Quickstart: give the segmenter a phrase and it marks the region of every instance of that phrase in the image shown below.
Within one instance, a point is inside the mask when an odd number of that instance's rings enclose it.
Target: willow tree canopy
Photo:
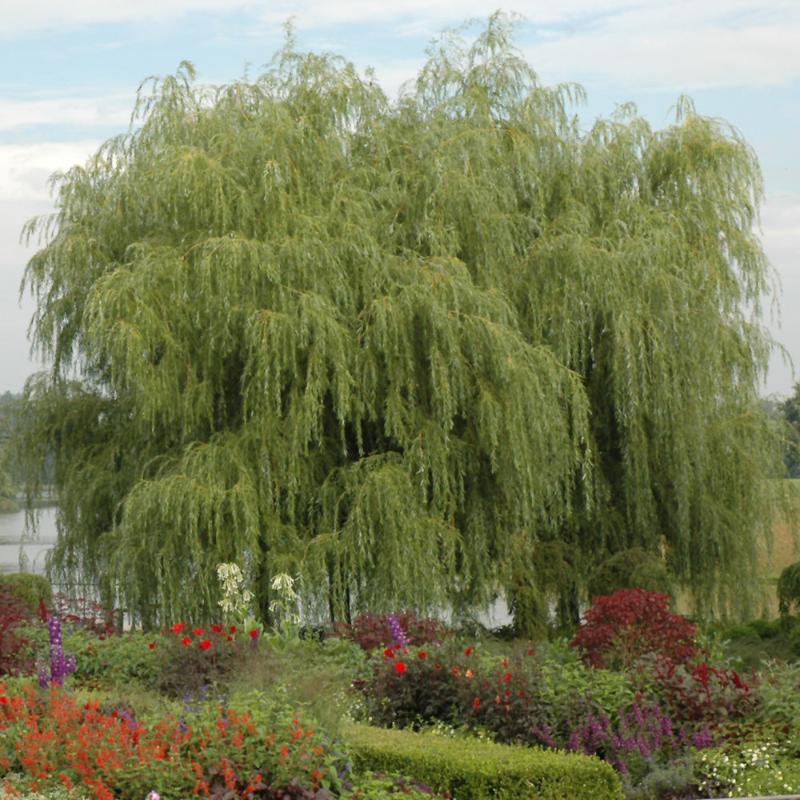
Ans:
[[[582,93],[576,86],[544,87],[511,45],[508,20],[496,15],[473,45],[447,36],[434,45],[416,83],[392,103],[371,78],[334,56],[298,53],[291,40],[261,77],[211,89],[198,83],[188,63],[174,76],[142,84],[130,132],[106,142],[86,164],[56,177],[57,213],[28,227],[45,238],[27,269],[26,282],[39,302],[32,326],[35,343],[52,359],[52,371],[29,382],[27,455],[33,460],[53,452],[62,531],[51,562],[56,574],[100,582],[148,622],[215,613],[217,563],[235,561],[245,566],[266,609],[270,576],[281,570],[299,574],[306,603],[338,615],[347,609],[478,605],[503,589],[521,616],[541,613],[543,597],[579,598],[593,565],[627,548],[642,548],[664,559],[672,575],[707,604],[741,589],[768,519],[765,480],[773,452],[755,394],[770,345],[758,323],[759,300],[769,291],[767,262],[753,229],[761,188],[755,155],[735,130],[680,101],[674,125],[656,131],[629,106],[583,132],[569,107]]]

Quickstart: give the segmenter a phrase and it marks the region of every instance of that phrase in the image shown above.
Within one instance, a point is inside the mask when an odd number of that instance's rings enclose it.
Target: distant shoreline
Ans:
[[[26,507],[25,501],[12,498],[0,498],[0,515],[7,514],[13,514],[25,511]],[[56,501],[52,498],[41,498],[33,501],[33,508],[37,509],[53,507],[57,505]]]

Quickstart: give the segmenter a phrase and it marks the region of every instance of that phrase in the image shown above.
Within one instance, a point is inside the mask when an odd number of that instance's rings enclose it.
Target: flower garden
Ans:
[[[181,619],[160,631],[117,631],[109,609],[52,595],[43,578],[1,583],[0,648],[4,676],[0,685],[0,772],[4,797],[178,800],[182,798],[271,798],[376,800],[398,797],[468,800],[480,798],[681,798],[800,793],[800,670],[791,660],[741,664],[734,641],[759,635],[794,642],[794,618],[728,630],[726,641],[670,610],[668,595],[630,588],[595,598],[573,638],[525,642],[420,617],[411,612],[362,615],[328,630],[299,627],[290,579],[278,587],[274,628],[267,630],[246,614],[235,573],[229,576],[220,620],[207,625]]]

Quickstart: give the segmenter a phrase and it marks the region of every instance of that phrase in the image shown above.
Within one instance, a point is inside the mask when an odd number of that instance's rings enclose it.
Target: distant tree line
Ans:
[[[18,481],[19,475],[16,467],[12,449],[9,445],[13,432],[21,395],[6,392],[0,396],[0,510],[13,510],[13,499],[15,495],[15,485]]]
[[[795,479],[800,478],[800,381],[794,385],[793,393],[782,401],[767,401],[767,407],[770,413],[777,419],[781,426],[784,439],[784,461],[789,478]]]

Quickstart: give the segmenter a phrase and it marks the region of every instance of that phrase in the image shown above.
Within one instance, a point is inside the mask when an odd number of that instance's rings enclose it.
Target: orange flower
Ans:
[[[467,679],[471,679],[474,675],[474,674],[471,669],[467,669],[465,673],[465,675]]]

